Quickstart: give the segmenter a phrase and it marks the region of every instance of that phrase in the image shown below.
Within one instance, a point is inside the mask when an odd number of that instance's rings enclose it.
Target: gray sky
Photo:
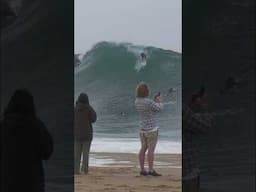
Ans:
[[[75,53],[84,53],[90,49],[94,44],[103,41],[128,42],[140,45],[148,45],[175,51],[181,52],[181,41],[182,31],[181,27],[182,13],[182,6],[181,4],[182,0],[75,0]]]

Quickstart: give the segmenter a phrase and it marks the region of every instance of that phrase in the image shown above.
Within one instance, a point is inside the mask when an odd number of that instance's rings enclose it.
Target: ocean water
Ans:
[[[84,55],[80,65],[75,67],[75,100],[81,92],[87,93],[90,99],[90,103],[96,111],[98,116],[97,122],[93,125],[94,129],[94,137],[92,145],[92,152],[127,152],[136,153],[139,149],[140,145],[139,140],[139,133],[140,125],[139,116],[134,107],[135,93],[136,86],[140,81],[144,81],[148,83],[150,87],[152,97],[160,91],[165,103],[164,110],[158,114],[157,118],[159,126],[159,141],[156,150],[157,153],[181,153],[181,54],[168,50],[152,47],[139,46],[128,43],[100,42]],[[143,51],[146,55],[146,61],[141,61],[140,55]]]

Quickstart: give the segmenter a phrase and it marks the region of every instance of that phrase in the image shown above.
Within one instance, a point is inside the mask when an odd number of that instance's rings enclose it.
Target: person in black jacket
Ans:
[[[96,117],[96,113],[89,103],[89,100],[87,94],[83,93],[81,93],[78,98],[74,111],[75,113],[74,126],[75,148],[75,174],[80,174],[81,169],[82,170],[86,175],[88,172],[88,162],[91,143],[93,136],[93,130],[92,123],[96,122],[97,115]],[[80,169],[80,167],[81,156],[83,156],[82,165]]]
[[[14,95],[12,96],[4,113],[0,125],[1,125],[2,143],[1,147],[2,149],[1,165],[2,173],[2,190],[8,192],[17,191],[36,192],[45,192],[45,180],[43,166],[43,160],[48,160],[53,151],[53,141],[43,122],[37,117],[34,104],[33,97],[26,89],[20,89],[15,91]]]
[[[17,16],[15,12],[11,7],[9,1],[5,0],[0,0],[0,18],[1,16],[0,29],[1,29],[8,26],[9,25],[10,25],[16,20]]]

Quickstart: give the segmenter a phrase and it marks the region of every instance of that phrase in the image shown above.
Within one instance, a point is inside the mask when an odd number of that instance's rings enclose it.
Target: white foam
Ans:
[[[89,162],[90,166],[97,167],[107,167],[112,166],[110,167],[118,166],[122,165],[122,167],[133,167],[133,166],[130,161],[120,161],[120,160],[118,161],[106,156],[102,157],[103,156],[99,157],[96,155],[92,154],[91,156],[90,154],[90,158]]]
[[[90,156],[89,165],[95,167],[135,167],[139,168],[138,162],[136,161],[134,162],[122,160],[116,160],[112,158],[111,157],[106,155],[107,156],[103,156],[96,154],[90,154]],[[155,161],[154,163],[155,167],[160,168],[181,168],[181,166],[178,166],[170,162]],[[82,167],[82,164],[81,165]]]
[[[138,72],[146,66],[147,64],[146,60],[144,61],[142,61],[138,60],[135,66],[135,70]]]
[[[147,60],[143,60],[139,59],[141,57],[141,53],[145,53],[148,59],[150,56],[150,55],[147,50],[146,50],[144,46],[136,46],[131,44],[127,44],[129,45],[126,45],[127,51],[135,55],[138,59],[134,67],[134,69],[138,72],[145,67],[146,67],[147,63]]]
[[[137,153],[140,149],[141,143],[140,145],[140,140],[136,138],[94,138],[92,142],[91,151],[92,152],[121,153]],[[181,148],[181,142],[176,142],[165,140],[159,140],[156,147],[155,153],[160,154],[181,154],[182,149]]]
[[[134,55],[139,56],[140,56],[140,55],[143,51],[145,54],[146,51],[144,46],[136,46],[131,44],[127,44],[129,45],[126,45],[127,51],[134,54]]]

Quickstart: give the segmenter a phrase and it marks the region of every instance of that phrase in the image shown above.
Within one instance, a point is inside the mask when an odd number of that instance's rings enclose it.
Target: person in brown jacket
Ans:
[[[86,93],[81,93],[79,96],[75,106],[74,113],[75,113],[74,118],[74,125],[75,153],[75,174],[80,174],[82,170],[86,175],[88,173],[88,169],[89,155],[91,143],[93,136],[93,130],[92,123],[94,123],[95,122],[97,118],[96,113],[89,103],[89,99]],[[81,157],[83,157],[82,163],[82,167],[80,167]]]

